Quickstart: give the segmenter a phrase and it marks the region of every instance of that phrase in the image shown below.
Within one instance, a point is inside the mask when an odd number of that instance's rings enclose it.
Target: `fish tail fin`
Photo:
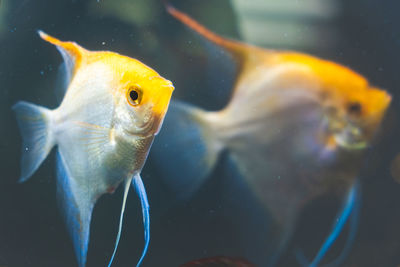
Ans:
[[[205,27],[185,13],[177,9],[168,2],[164,1],[165,6],[168,13],[181,22],[211,42],[217,45],[226,49],[236,57],[242,59],[247,54],[247,49],[250,45],[245,44],[238,41],[228,39],[220,36],[211,31]]]
[[[117,250],[120,239],[122,228],[123,221],[127,198],[131,183],[132,178],[125,180],[125,185],[123,199],[120,216],[118,232],[116,239],[116,240],[113,253],[109,262],[108,267],[111,267],[113,261]]]
[[[296,256],[300,264],[303,266],[315,267],[320,265],[320,263],[326,254],[338,237],[343,230],[343,228],[348,221],[349,223],[349,231],[347,239],[343,249],[340,255],[334,260],[329,263],[324,265],[331,267],[341,266],[349,252],[352,244],[354,240],[357,229],[360,206],[360,191],[358,181],[352,187],[349,192],[345,203],[341,211],[338,215],[333,226],[332,230],[320,248],[317,254],[314,258],[310,264],[304,255],[300,250],[296,251]]]
[[[223,149],[216,138],[216,134],[212,127],[212,123],[207,122],[205,117],[206,112],[190,105],[175,101],[169,107],[168,114],[165,118],[164,125],[159,135],[155,140],[155,144],[151,151],[150,158],[157,166],[160,171],[160,177],[164,183],[174,194],[178,199],[183,199],[188,198],[198,190],[210,173],[218,158],[219,152]]]
[[[51,126],[51,110],[29,103],[22,101],[20,101],[12,107],[12,108],[16,114],[17,120],[23,141],[22,147],[21,170],[20,182],[23,182],[30,178],[48,155],[55,143],[52,134],[50,124]]]

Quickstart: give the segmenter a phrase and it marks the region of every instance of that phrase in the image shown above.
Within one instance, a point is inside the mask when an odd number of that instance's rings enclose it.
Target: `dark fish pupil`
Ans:
[[[136,101],[138,98],[138,93],[136,91],[132,90],[131,92],[130,90],[130,98],[134,101]]]
[[[352,103],[350,103],[348,107],[348,111],[351,113],[358,114],[361,112],[361,107],[360,103],[356,102]]]

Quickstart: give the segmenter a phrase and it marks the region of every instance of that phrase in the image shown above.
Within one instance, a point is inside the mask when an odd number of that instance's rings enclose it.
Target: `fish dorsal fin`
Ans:
[[[65,42],[58,39],[47,34],[42,31],[38,31],[38,33],[42,39],[56,46],[63,58],[65,66],[66,75],[65,80],[69,82],[72,78],[76,71],[82,63],[83,55],[88,51],[83,48],[74,42]]]
[[[211,42],[223,48],[232,54],[235,59],[239,65],[240,69],[248,60],[252,60],[249,56],[255,51],[263,51],[264,53],[269,50],[264,50],[254,46],[237,41],[224,38],[216,34],[208,29],[192,18],[188,15],[178,10],[170,4],[166,2],[166,8],[169,14],[171,14],[175,18]]]
[[[178,10],[166,2],[166,8],[169,14],[209,41],[215,44],[230,53],[237,66],[236,70],[237,74],[235,78],[235,85],[233,92],[237,91],[238,85],[242,82],[243,78],[248,76],[248,74],[258,67],[276,56],[276,51],[262,48],[234,40],[229,39],[222,37],[211,31],[192,18],[188,15]]]

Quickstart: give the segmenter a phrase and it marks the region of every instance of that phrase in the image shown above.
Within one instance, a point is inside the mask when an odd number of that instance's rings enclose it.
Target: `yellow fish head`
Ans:
[[[384,114],[391,101],[391,97],[386,92],[376,88],[369,87],[364,90],[363,96],[360,96],[348,99],[343,103],[342,110],[343,117],[342,119],[345,123],[344,127],[339,132],[334,135],[337,143],[344,147],[357,149],[358,148],[363,148],[368,144],[369,144],[381,122]]]
[[[367,80],[361,75],[346,67],[332,62],[303,54],[290,52],[281,54],[280,59],[284,62],[296,63],[310,70],[312,78],[316,85],[315,89],[319,97],[319,101],[322,107],[324,116],[323,139],[329,148],[339,146],[348,149],[361,149],[365,147],[369,144],[381,122],[386,111],[391,101],[391,95],[384,90],[371,86]]]
[[[144,137],[155,135],[159,132],[165,115],[167,111],[169,103],[174,87],[170,81],[161,77],[156,71],[135,59],[112,52],[104,51],[88,51],[77,44],[73,42],[67,42],[61,41],[39,30],[41,38],[57,46],[63,56],[67,57],[67,62],[72,62],[70,69],[71,80],[78,71],[85,74],[86,77],[97,77],[97,85],[101,87],[106,86],[113,97],[115,107],[113,122],[114,128],[118,128],[129,134]],[[96,87],[96,83],[92,83],[88,86]],[[89,66],[96,66],[95,71]]]
[[[330,142],[334,141],[338,145],[347,149],[361,149],[365,147],[369,144],[381,122],[384,115],[391,101],[391,96],[384,90],[370,86],[367,80],[360,75],[343,66],[329,62],[325,62],[316,71],[321,78],[323,90],[321,94],[322,96],[323,107],[326,115],[327,129],[330,136]]]
[[[159,132],[169,104],[174,87],[172,82],[163,78],[156,72],[139,61],[115,54],[111,64],[115,66],[114,70],[117,74],[112,77],[118,77],[115,81],[115,88],[114,95],[116,106],[116,115],[115,113],[116,122],[122,126],[126,132],[133,135],[137,135],[145,137],[155,135]]]

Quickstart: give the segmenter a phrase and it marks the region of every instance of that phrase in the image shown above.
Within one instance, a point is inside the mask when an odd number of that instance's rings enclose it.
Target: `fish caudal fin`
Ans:
[[[356,182],[352,187],[349,192],[347,198],[341,211],[338,215],[333,226],[332,230],[322,245],[314,258],[311,263],[308,262],[303,253],[299,250],[295,253],[299,262],[302,266],[315,267],[320,266],[320,263],[323,259],[342,231],[346,223],[349,222],[349,231],[347,239],[344,247],[340,255],[336,259],[329,263],[324,265],[332,267],[341,266],[346,257],[350,250],[352,244],[354,240],[357,229],[360,205],[360,192],[358,183]]]
[[[29,103],[22,101],[20,101],[12,107],[12,108],[16,114],[17,120],[23,141],[22,147],[21,170],[20,182],[23,182],[30,178],[48,155],[54,145],[54,138],[53,138],[50,126],[51,122],[51,111],[45,108]]]
[[[175,101],[169,107],[168,114],[165,118],[162,130],[154,142],[149,159],[157,165],[157,169],[160,170],[160,177],[164,183],[174,194],[178,199],[183,199],[188,198],[195,193],[209,175],[217,160],[220,149],[220,146],[215,142],[213,133],[211,128],[211,124],[204,121],[204,115],[206,112],[186,104]]]

